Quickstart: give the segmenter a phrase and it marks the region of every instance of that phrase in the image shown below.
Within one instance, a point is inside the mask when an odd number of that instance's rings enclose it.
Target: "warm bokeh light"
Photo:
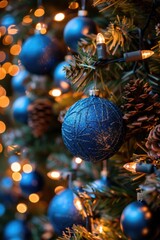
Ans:
[[[20,213],[25,213],[27,210],[27,205],[23,203],[19,203],[16,208],[18,209],[16,210]]]
[[[39,8],[35,10],[34,15],[37,17],[42,17],[45,13],[44,9],[42,8],[44,7],[39,7]]]
[[[21,50],[21,46],[18,44],[14,44],[10,49],[10,53],[13,55],[19,55],[19,54]]]
[[[77,164],[81,164],[82,163],[82,159],[78,157],[75,157],[74,160]]]
[[[49,95],[54,96],[52,97],[57,97],[61,95],[62,93],[60,89],[53,89],[49,91]]]
[[[57,186],[54,190],[54,191],[56,195],[60,193],[61,193],[61,191],[65,190],[65,187],[63,186]]]
[[[32,23],[33,20],[32,19],[30,16],[31,15],[27,15],[23,17],[23,19],[22,24],[25,25]]]
[[[6,72],[4,68],[2,67],[0,67],[0,80],[3,80],[6,76]]]
[[[75,206],[77,210],[81,211],[83,209],[82,204],[78,197],[77,196],[74,200],[74,206]]]
[[[23,167],[23,172],[28,173],[32,172],[33,168],[32,169],[32,165],[28,164],[24,164]]]
[[[34,194],[30,194],[29,197],[30,202],[35,203],[37,203],[38,202],[40,198],[38,194],[32,193]]]
[[[4,51],[0,51],[0,64],[2,62],[6,59],[6,55]]]
[[[77,9],[79,7],[79,3],[77,2],[71,2],[69,5],[69,9]]]
[[[47,25],[44,23],[37,23],[35,29],[41,33],[42,34],[46,34],[47,30]]]
[[[4,37],[2,41],[4,45],[10,45],[13,41],[13,37],[11,35],[8,35],[4,36]]]
[[[3,150],[3,147],[1,143],[0,146],[0,154]]]
[[[0,2],[0,8],[4,8],[8,5],[8,1],[7,0],[3,0],[1,1]]]
[[[0,121],[0,134],[5,132],[6,128],[6,126],[4,122],[2,121]]]
[[[12,175],[12,179],[17,182],[19,182],[20,181],[22,177],[20,173],[18,172],[13,172]]]
[[[0,84],[0,97],[1,97],[6,95],[6,91],[5,88],[3,88]]]
[[[21,167],[20,163],[17,162],[13,162],[10,167],[12,168],[10,169],[14,172],[19,172],[21,169]]]
[[[3,96],[1,97],[0,98],[0,107],[2,108],[6,108],[9,104],[10,102],[8,97],[7,96]]]
[[[54,21],[60,21],[64,20],[65,17],[64,13],[57,13],[54,17]]]
[[[10,62],[6,62],[1,66],[5,69],[6,73],[8,73],[9,69],[12,65]]]
[[[8,30],[8,34],[13,35],[17,34],[18,32],[17,26],[15,25],[10,25],[7,30]]]
[[[47,173],[47,176],[52,179],[56,179],[55,180],[59,179],[61,175],[59,171],[51,171]]]
[[[16,65],[11,65],[11,66],[8,71],[8,73],[12,76],[13,76],[17,75],[19,71],[19,67]]]
[[[4,35],[5,35],[6,31],[6,27],[2,26],[0,26],[0,37]]]

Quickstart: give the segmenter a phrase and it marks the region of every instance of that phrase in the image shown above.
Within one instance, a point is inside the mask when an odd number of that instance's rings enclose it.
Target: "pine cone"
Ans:
[[[152,92],[152,88],[147,81],[146,84],[143,79],[138,79],[136,80],[130,80],[130,82],[125,86],[123,95],[124,103],[121,107],[123,112],[124,112],[124,121],[126,122],[127,128],[127,138],[131,137],[136,134],[144,132],[149,131],[156,125],[160,122],[159,113],[160,115],[160,102],[157,101],[158,97],[158,94],[153,94]]]
[[[50,100],[46,99],[38,99],[33,102],[33,103],[29,105],[28,110],[28,125],[32,128],[32,132],[35,137],[40,137],[50,129],[52,122],[53,114],[52,107],[52,103]]]
[[[160,156],[160,124],[156,126],[150,131],[150,132],[148,136],[147,141],[145,145],[148,150],[147,155],[148,153],[148,156],[152,159],[158,159]]]

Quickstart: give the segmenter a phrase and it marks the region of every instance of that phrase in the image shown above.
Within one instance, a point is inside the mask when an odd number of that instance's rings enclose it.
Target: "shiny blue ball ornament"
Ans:
[[[22,172],[24,173],[22,173],[22,177],[20,181],[20,187],[22,191],[25,195],[29,195],[33,193],[36,193],[42,190],[44,185],[44,179],[42,175],[36,170],[33,171],[29,173]]]
[[[16,122],[27,124],[28,120],[28,107],[31,103],[32,101],[26,96],[22,96],[18,97],[13,103],[12,108],[13,117]]]
[[[97,34],[98,31],[96,23],[90,18],[86,16],[80,15],[70,20],[66,25],[64,29],[64,34],[63,32],[64,38],[64,40],[67,46],[69,46],[72,51],[77,52],[78,50],[78,40],[79,42],[81,38],[86,38],[86,35],[91,34]]]
[[[153,214],[147,205],[144,201],[135,201],[126,206],[123,211],[120,220],[120,225],[123,232],[128,238],[128,239],[135,240],[153,240],[155,236],[155,227],[156,223],[153,221],[155,220],[153,216]]]
[[[12,25],[15,25],[16,24],[16,20],[14,16],[10,14],[8,14],[4,15],[1,19],[0,24],[1,22],[1,26],[3,26],[7,28]]]
[[[79,157],[86,161],[95,162],[101,161],[105,160],[114,155],[118,151],[122,144],[124,139],[124,125],[121,111],[119,109],[116,105],[106,99],[95,96],[91,96],[80,100],[70,107],[65,116],[62,126],[62,136],[64,143],[68,149],[75,157]]]
[[[68,92],[71,88],[71,83],[69,79],[67,79],[66,74],[65,70],[64,72],[64,67],[69,66],[69,63],[65,61],[64,61],[60,63],[59,63],[54,70],[53,74],[54,86],[58,88],[63,92],[61,93],[65,93]]]
[[[23,69],[19,71],[18,74],[12,77],[11,82],[12,88],[15,93],[21,94],[25,94],[26,88],[25,84],[26,84],[28,80],[29,82],[29,74],[30,76],[29,72],[24,69]]]
[[[30,230],[24,221],[20,220],[13,220],[9,222],[8,222],[5,227],[4,229],[3,238],[5,240],[12,240],[16,239],[23,240],[27,240],[31,239],[31,232]]]
[[[66,189],[54,196],[49,205],[48,212],[48,216],[50,221],[53,226],[54,230],[55,231],[57,235],[62,235],[62,232],[66,230],[66,228],[70,228],[74,225],[72,224],[84,226],[86,225],[86,220],[83,216],[81,212],[76,207],[76,200],[79,201],[77,196],[72,190],[67,188],[68,189]]]
[[[26,69],[28,71],[31,73],[39,75],[43,75],[48,73],[54,68],[57,63],[57,62],[61,56],[61,51],[56,41],[50,39],[47,35],[43,35],[39,33],[36,34],[30,37],[23,43],[22,48],[20,55],[20,59],[22,63],[22,64]]]

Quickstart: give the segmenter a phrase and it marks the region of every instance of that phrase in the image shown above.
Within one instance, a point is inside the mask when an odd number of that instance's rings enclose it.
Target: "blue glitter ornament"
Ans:
[[[64,67],[69,66],[69,63],[65,61],[64,61],[60,63],[56,66],[56,67],[53,73],[53,78],[55,87],[60,88],[60,91],[61,89],[62,93],[64,93],[68,92],[71,88],[71,84],[69,80],[68,78],[67,80],[66,74],[64,70]]]
[[[66,44],[66,45],[70,47],[72,51],[77,52],[78,48],[78,40],[79,42],[81,38],[86,38],[86,35],[91,34],[97,34],[98,30],[96,23],[90,18],[86,16],[84,16],[85,15],[86,11],[80,10],[77,17],[74,18],[69,21],[66,25],[64,29],[64,40]],[[83,16],[83,11],[84,13],[84,15]]]
[[[12,77],[11,82],[12,87],[15,92],[16,93],[21,94],[25,94],[26,89],[25,82],[26,84],[29,79],[29,74],[30,76],[29,72],[24,69],[23,69],[19,71],[18,74]]]
[[[20,220],[13,220],[8,223],[7,224],[4,229],[3,237],[5,237],[2,239],[7,240],[18,239],[23,240],[27,240],[31,239],[31,233],[28,227],[24,221]]]
[[[119,149],[123,142],[124,138],[124,125],[122,116],[121,112],[117,106],[111,102],[105,99],[94,96],[90,96],[89,98],[82,99],[78,101],[73,105],[69,109],[66,114],[62,126],[62,136],[64,143],[68,149],[74,156],[79,157],[86,161],[96,162],[105,160],[114,155]]]
[[[122,230],[127,237],[132,240],[153,240],[155,236],[156,231],[155,230],[155,224],[153,214],[147,205],[144,201],[135,201],[126,206],[122,213],[120,221],[120,225]]]
[[[20,123],[22,123],[27,124],[28,120],[28,110],[27,110],[29,105],[30,105],[32,101],[26,96],[21,96],[19,97],[13,102],[12,109],[13,116],[14,120]]]
[[[48,212],[48,216],[53,227],[57,235],[61,235],[64,230],[69,227],[70,228],[74,225],[72,224],[85,226],[86,224],[86,220],[83,216],[81,212],[76,208],[76,200],[79,201],[77,195],[70,189],[66,189],[61,192],[57,194],[59,195],[54,196],[49,205]]]
[[[52,40],[46,35],[39,34],[37,33],[26,40],[22,46],[22,49],[20,55],[20,59],[23,65],[26,69],[29,72],[34,74],[41,75],[49,73],[55,66],[62,56],[60,48],[57,42]]]
[[[44,180],[43,176],[37,171],[35,170],[29,173],[22,172],[24,173],[22,173],[22,177],[20,181],[20,187],[22,191],[22,193],[27,194],[25,195],[29,195],[33,193],[36,193],[42,190],[44,185]]]

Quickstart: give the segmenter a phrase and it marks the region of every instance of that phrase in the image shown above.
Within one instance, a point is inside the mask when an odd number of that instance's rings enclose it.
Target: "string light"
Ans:
[[[133,173],[139,172],[146,173],[152,173],[156,171],[156,167],[152,164],[148,163],[143,163],[139,162],[141,163],[131,162],[130,163],[126,163],[123,167],[127,170]]]
[[[77,196],[74,200],[74,206],[75,206],[77,210],[82,211],[83,209],[82,203],[81,202]]]
[[[106,49],[105,39],[103,35],[104,34],[98,33],[96,39],[97,46],[96,44],[97,50],[97,56],[99,60],[103,60],[107,58],[107,54]]]
[[[47,175],[49,178],[57,180],[60,179],[61,175],[59,171],[51,171],[47,173]]]
[[[49,95],[53,96],[54,97],[59,97],[62,93],[60,89],[56,88],[57,89],[53,89],[49,91]]]
[[[81,164],[83,160],[81,158],[77,157],[75,157],[74,160],[77,164]]]

